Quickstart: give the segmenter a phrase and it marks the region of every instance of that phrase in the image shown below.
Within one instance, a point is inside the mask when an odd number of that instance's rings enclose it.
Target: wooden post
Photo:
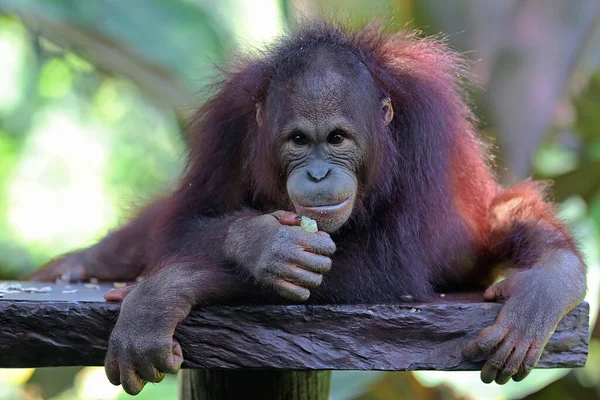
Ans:
[[[235,400],[258,399],[296,400],[325,400],[329,398],[330,379],[331,371],[301,371],[267,370],[198,370],[184,369],[179,374],[179,400]]]

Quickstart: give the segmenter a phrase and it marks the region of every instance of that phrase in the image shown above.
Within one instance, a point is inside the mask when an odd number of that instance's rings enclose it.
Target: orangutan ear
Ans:
[[[394,113],[392,105],[391,100],[388,96],[382,100],[381,105],[384,120],[384,124],[387,125],[392,121],[394,114]]]

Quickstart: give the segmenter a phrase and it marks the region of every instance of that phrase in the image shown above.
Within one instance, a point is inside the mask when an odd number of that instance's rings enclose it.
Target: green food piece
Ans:
[[[318,231],[317,222],[314,220],[310,218],[303,216],[301,218],[301,228],[305,231],[310,233],[314,233]]]

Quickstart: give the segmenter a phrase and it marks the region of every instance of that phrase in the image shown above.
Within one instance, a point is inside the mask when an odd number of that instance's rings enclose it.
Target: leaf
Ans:
[[[586,140],[600,139],[600,131],[597,129],[600,124],[600,72],[597,72],[592,75],[588,86],[582,94],[573,102],[577,113],[576,128],[580,136]]]
[[[554,183],[552,189],[552,193],[558,201],[563,201],[573,195],[578,195],[588,202],[593,199],[596,194],[600,192],[600,162],[592,162],[584,164],[572,171],[564,174],[557,177],[553,178]]]

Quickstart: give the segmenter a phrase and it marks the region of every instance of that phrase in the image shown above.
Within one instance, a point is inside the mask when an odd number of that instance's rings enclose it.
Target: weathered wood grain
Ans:
[[[425,304],[291,306],[214,306],[194,309],[192,313],[176,331],[176,337],[182,345],[186,361],[183,367],[214,369],[262,368],[293,370],[317,369],[328,370],[477,370],[482,364],[463,360],[461,350],[479,331],[493,322],[502,304],[481,302],[481,295],[447,296],[437,302]],[[38,294],[21,300],[0,298],[0,367],[30,367],[83,365],[102,366],[109,335],[118,315],[119,305],[90,300],[78,301],[76,293],[69,301],[43,301]],[[582,303],[565,317],[552,337],[538,365],[542,368],[584,366],[587,357],[589,305]]]

